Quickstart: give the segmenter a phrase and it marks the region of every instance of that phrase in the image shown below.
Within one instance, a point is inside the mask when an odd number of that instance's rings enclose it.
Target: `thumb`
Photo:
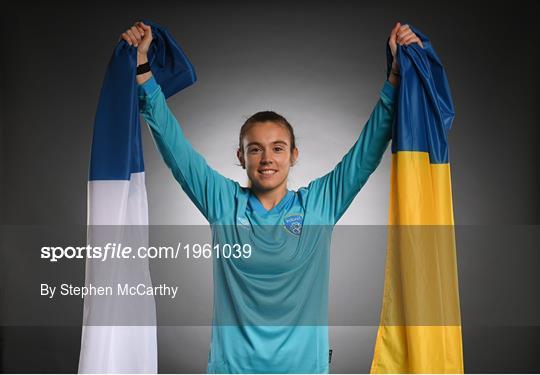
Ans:
[[[390,36],[390,41],[395,43],[396,39],[397,32],[399,29],[401,25],[398,21],[392,30]]]
[[[138,23],[138,27],[139,25],[145,32],[150,31],[151,31],[151,27],[150,26],[145,24],[142,21]]]
[[[141,29],[144,33],[143,40],[147,40],[152,39],[152,33],[151,28],[150,26],[145,24],[142,21],[137,23],[138,28]]]

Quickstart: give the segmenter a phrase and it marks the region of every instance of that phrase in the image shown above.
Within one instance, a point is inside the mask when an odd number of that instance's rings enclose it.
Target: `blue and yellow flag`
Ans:
[[[415,28],[410,27],[423,42],[423,48],[416,43],[406,46],[398,45],[397,56],[401,77],[393,129],[389,223],[385,281],[382,308],[372,364],[371,373],[463,373],[462,339],[452,201],[451,181],[447,138],[454,116],[454,108],[445,71],[429,40]],[[393,58],[387,46],[388,71]]]

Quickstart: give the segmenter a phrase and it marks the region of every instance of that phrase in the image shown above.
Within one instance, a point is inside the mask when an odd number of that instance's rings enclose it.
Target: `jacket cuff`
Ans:
[[[151,78],[146,81],[141,85],[140,83],[138,86],[138,95],[141,97],[145,96],[149,96],[159,89],[159,86],[157,82],[154,77],[155,76],[151,76]]]

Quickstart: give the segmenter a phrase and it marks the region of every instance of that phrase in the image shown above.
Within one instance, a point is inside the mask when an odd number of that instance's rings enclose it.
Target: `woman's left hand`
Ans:
[[[397,44],[404,45],[408,45],[412,43],[418,43],[423,49],[423,45],[420,39],[410,28],[408,25],[401,25],[398,21],[391,32],[389,40],[389,45],[393,58],[392,70],[398,70],[397,62],[396,60]]]

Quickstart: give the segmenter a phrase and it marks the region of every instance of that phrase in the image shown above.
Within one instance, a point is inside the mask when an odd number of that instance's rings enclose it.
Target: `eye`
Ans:
[[[260,148],[258,147],[250,147],[248,150],[249,153],[255,153],[260,151]]]
[[[280,152],[284,151],[284,148],[280,146],[276,146],[274,149],[275,152]]]

